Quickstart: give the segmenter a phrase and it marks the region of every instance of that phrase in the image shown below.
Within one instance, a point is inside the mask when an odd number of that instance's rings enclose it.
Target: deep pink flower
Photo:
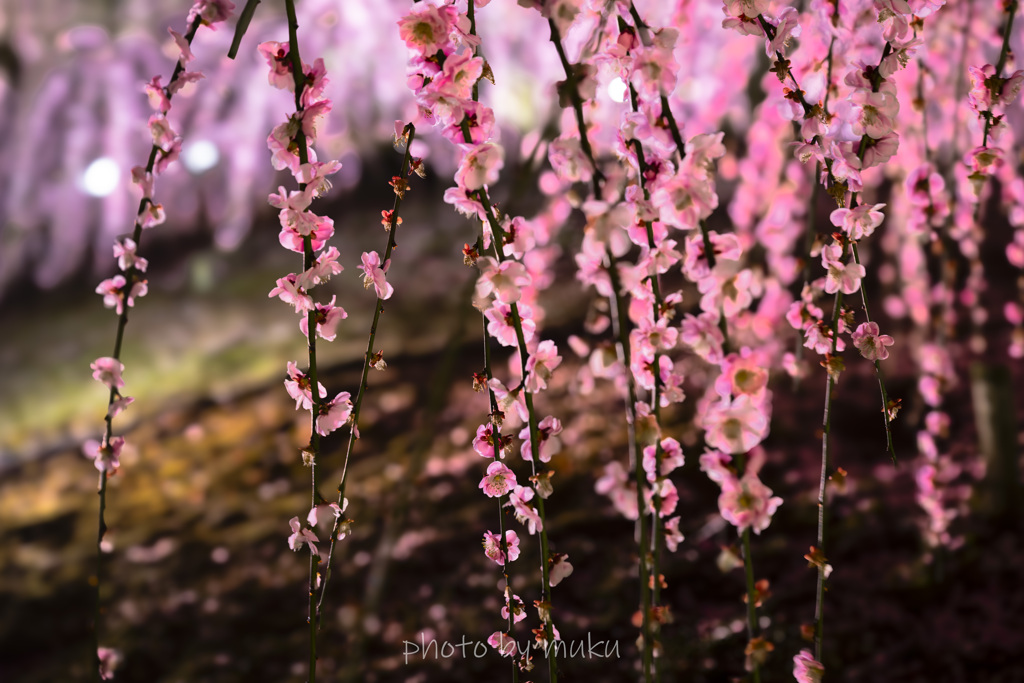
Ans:
[[[870,360],[885,360],[890,355],[886,347],[894,345],[894,339],[889,335],[880,335],[878,324],[872,321],[859,325],[852,335],[852,341],[864,357]]]
[[[494,461],[488,467],[486,475],[482,479],[479,486],[488,497],[501,497],[516,487],[516,478],[514,472],[511,470],[500,461]]]
[[[506,556],[501,547],[501,537],[497,534],[488,531],[484,533],[483,541],[483,545],[486,556],[499,565],[504,565],[506,561]],[[505,540],[507,547],[509,561],[515,561],[520,556],[520,540],[517,533],[513,530],[507,530],[505,533]]]

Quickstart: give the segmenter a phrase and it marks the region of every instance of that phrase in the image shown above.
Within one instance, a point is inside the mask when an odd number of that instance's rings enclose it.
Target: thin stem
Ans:
[[[748,640],[753,641],[758,628],[756,613],[756,597],[750,539],[750,526],[743,529],[742,538],[743,556],[745,568],[745,575],[747,595],[747,616]],[[753,657],[753,675],[755,683],[760,683],[761,678],[760,665]]]
[[[92,644],[93,674],[96,680],[100,680],[99,636],[101,605],[102,542],[108,528],[105,519],[108,472],[104,470],[99,474],[98,495],[99,499],[96,567],[94,581],[94,608],[92,630],[93,640]],[[141,271],[133,265],[124,271],[125,284],[122,289],[121,311],[118,318],[112,358],[120,362],[125,330],[129,314],[128,300],[135,285],[141,281]],[[132,239],[138,251],[141,247],[143,228],[142,215],[153,202],[151,197],[144,196],[140,201],[132,231]],[[102,446],[109,446],[113,437],[113,418],[111,407],[120,397],[118,390],[112,387],[109,393]],[[149,176],[154,170],[158,155],[164,151],[154,142],[151,146],[144,173]],[[174,94],[169,87],[185,69],[179,58],[166,87],[162,88],[169,103]],[[197,15],[187,29],[183,38],[190,46],[203,19]]]
[[[880,361],[876,358],[873,362],[878,380],[883,407],[882,411],[887,442],[887,447],[895,467],[898,463],[893,443],[891,423],[889,412],[889,401],[882,373]],[[862,285],[860,289],[863,310],[867,322],[871,322],[866,294]],[[856,242],[851,242],[852,251],[855,263],[859,265],[861,264],[858,247]]]
[[[337,504],[344,508],[345,495],[348,467],[355,442],[358,437],[359,416],[368,385],[368,377],[374,353],[374,344],[379,322],[384,306],[384,300],[378,295],[364,355],[361,375],[351,413],[349,434],[342,466],[342,472],[337,490],[338,494]],[[396,191],[388,231],[388,241],[384,252],[383,263],[387,263],[391,258],[396,245],[398,228],[400,223],[399,211],[404,197],[405,190],[401,192]],[[336,545],[338,533],[344,521],[339,515],[335,521],[331,534],[329,549],[317,607],[318,612],[323,602],[331,572],[331,563]],[[403,180],[409,176],[413,157],[411,153],[412,143],[415,136],[415,126],[411,122],[402,129],[406,140],[406,147],[398,178]]]

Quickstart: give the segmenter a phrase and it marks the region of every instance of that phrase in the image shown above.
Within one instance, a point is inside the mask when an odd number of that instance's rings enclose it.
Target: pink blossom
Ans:
[[[482,479],[478,487],[489,497],[499,497],[503,496],[511,490],[516,487],[516,478],[514,472],[511,470],[500,461],[494,461],[488,467],[486,475]]]
[[[187,64],[195,58],[191,51],[189,43],[184,36],[171,28],[168,28],[168,31],[174,41],[180,52],[179,63],[183,66]]]
[[[667,549],[671,552],[675,552],[679,544],[684,541],[684,536],[679,530],[680,517],[676,516],[665,522],[663,529],[665,542]]]
[[[644,494],[648,512],[653,514],[657,511],[658,516],[662,518],[672,514],[675,510],[679,499],[678,491],[672,481],[664,477],[652,487],[646,490]],[[658,509],[655,511],[655,495],[658,499]]]
[[[502,147],[492,142],[485,142],[472,148],[465,154],[455,175],[455,180],[459,187],[471,192],[480,189],[497,181],[499,172],[504,165],[504,152]]]
[[[87,440],[83,446],[83,452],[86,457],[94,461],[95,468],[101,472],[115,472],[120,465],[119,458],[125,442],[123,437],[117,436],[110,438],[109,442],[102,443],[95,440]]]
[[[496,631],[489,637],[487,642],[504,656],[512,656],[516,654],[517,650],[517,645],[513,638],[507,634],[502,632]]]
[[[506,562],[506,554],[502,551],[501,536],[488,531],[484,533],[483,541],[483,545],[486,556],[497,564],[503,566]],[[505,533],[505,542],[507,546],[509,561],[515,561],[520,556],[520,540],[517,533],[513,530],[507,530]]]
[[[513,507],[517,520],[521,523],[527,525],[529,534],[533,535],[539,530],[543,530],[543,522],[537,512],[529,502],[534,496],[532,488],[516,485],[509,494],[509,504]]]
[[[722,491],[718,502],[721,516],[741,531],[750,527],[757,535],[769,526],[772,516],[782,502],[781,498],[772,496],[772,491],[760,481],[755,472],[748,465],[748,471],[741,479],[729,478],[724,481]]]
[[[277,286],[269,292],[268,298],[279,297],[282,301],[295,307],[296,313],[302,314],[313,310],[314,306],[312,298],[305,290],[298,285],[298,276],[293,273],[281,278],[276,281]]]
[[[325,251],[320,253],[312,267],[297,276],[296,283],[300,288],[307,290],[330,279],[332,275],[338,274],[344,270],[343,266],[337,261],[340,255],[338,249],[332,246]]]
[[[823,247],[821,255],[823,265],[827,270],[824,292],[831,294],[841,291],[845,294],[853,294],[859,290],[861,280],[866,274],[865,266],[852,262],[843,264],[844,247],[838,244],[831,244]]]
[[[118,259],[118,264],[122,271],[126,271],[132,268],[144,273],[148,267],[148,260],[136,255],[137,244],[130,238],[124,238],[123,240],[116,242],[113,247],[113,251],[114,257]]]
[[[289,361],[287,364],[287,370],[288,378],[284,382],[287,392],[296,402],[296,409],[311,410],[313,403],[311,384],[310,377],[298,369],[296,363]],[[326,397],[327,393],[326,389],[322,384],[318,383],[319,398]]]
[[[561,363],[562,357],[557,354],[557,348],[553,341],[547,340],[540,342],[537,348],[530,356],[526,364],[526,371],[528,375],[526,381],[526,389],[531,393],[536,393],[547,388],[547,381],[556,367]]]
[[[349,392],[341,392],[328,403],[321,404],[319,408],[320,412],[316,420],[316,431],[322,436],[326,436],[348,422],[352,409],[351,397]]]
[[[797,683],[821,683],[824,671],[823,665],[814,658],[809,650],[805,649],[793,657],[794,667],[793,674]]]
[[[386,281],[386,272],[390,265],[390,259],[381,266],[380,257],[377,252],[364,252],[362,255],[362,265],[358,268],[364,272],[364,288],[374,287],[378,298],[385,300],[391,297],[394,291],[393,286]]]
[[[525,619],[527,615],[523,601],[518,595],[512,595],[510,600],[508,597],[508,591],[506,588],[506,604],[502,609],[501,614],[503,619],[508,620],[511,614],[514,623],[518,623]]]
[[[197,0],[190,10],[187,19],[187,23],[191,24],[197,16],[201,18],[201,22],[213,30],[217,27],[212,25],[218,23],[225,21],[231,14],[235,7],[234,3],[229,0]]]
[[[457,9],[451,5],[438,7],[428,3],[414,4],[409,13],[398,21],[399,35],[409,48],[415,50],[424,56],[430,56],[450,46],[450,35],[454,28],[457,18]]]
[[[112,419],[125,410],[130,404],[134,402],[134,398],[129,396],[122,396],[109,404],[107,414],[108,418]]]
[[[493,293],[499,302],[506,304],[512,304],[518,302],[521,297],[521,288],[530,284],[531,280],[524,265],[516,261],[505,261],[499,264],[493,258],[483,257],[478,260],[477,264],[480,270],[480,275],[476,287],[477,296],[484,297]]]
[[[492,305],[484,313],[485,318],[489,321],[487,327],[488,334],[504,346],[518,347],[518,340],[510,304],[505,304],[495,300]],[[526,305],[521,303],[516,306],[521,316],[521,326],[525,343],[529,345],[535,335],[536,323],[532,318],[532,309]]]
[[[550,462],[551,458],[561,448],[558,439],[551,439],[561,433],[562,429],[561,421],[552,416],[546,416],[537,426],[539,438],[539,458],[541,462]],[[532,461],[532,446],[529,426],[522,428],[518,436],[523,440],[520,453],[523,459],[527,461]]]
[[[163,224],[167,218],[164,210],[162,204],[157,204],[151,201],[147,201],[144,209],[139,215],[139,223],[143,229],[151,228]]]
[[[116,671],[122,660],[122,655],[120,651],[112,648],[97,647],[97,658],[99,662],[99,675],[102,680],[112,680]]]
[[[275,41],[268,41],[258,45],[257,48],[267,61],[270,71],[268,77],[269,84],[275,88],[294,91],[294,79],[291,72],[292,62],[290,55],[289,42],[280,43]]]
[[[123,311],[125,300],[125,288],[128,280],[122,275],[117,275],[112,278],[102,281],[95,291],[104,296],[104,306],[108,308],[114,308],[119,316]],[[135,280],[127,297],[127,305],[133,308],[135,298],[143,296],[148,292],[147,280]]]
[[[889,354],[887,347],[894,344],[893,338],[888,335],[880,335],[878,324],[872,321],[859,325],[852,335],[852,340],[854,344],[866,359],[874,361],[887,359]]]
[[[769,423],[765,408],[755,403],[750,396],[744,394],[729,401],[724,399],[710,405],[703,420],[706,431],[705,438],[711,447],[735,454],[747,452],[767,436]]]
[[[660,473],[656,471],[657,457],[657,449],[655,445],[646,446],[643,450],[643,458],[642,465],[648,481],[652,483],[659,477],[666,477],[673,471],[684,464],[685,460],[680,444],[675,438],[663,438],[660,443],[662,453],[661,468]]]
[[[89,366],[93,371],[92,378],[112,389],[123,387],[124,383],[121,374],[124,368],[123,364],[116,359],[111,357],[99,357]]]
[[[489,422],[478,426],[475,436],[472,442],[473,447],[476,452],[483,457],[490,458],[495,457],[495,428],[493,424]],[[499,446],[497,453],[498,457],[504,458],[505,454],[504,450]]]
[[[568,555],[563,553],[555,553],[549,559],[549,567],[548,578],[549,586],[554,587],[558,585],[562,580],[572,574],[573,570],[573,566],[567,561]]]
[[[166,92],[161,83],[162,78],[158,75],[153,77],[151,81],[145,84],[144,89],[151,107],[157,112],[165,114],[169,111],[171,104]]]
[[[830,215],[831,222],[835,226],[843,229],[851,240],[858,241],[871,235],[884,219],[884,215],[881,211],[886,204],[876,204],[874,205],[860,205],[853,209],[842,208],[834,210]]]
[[[311,554],[319,556],[319,552],[316,544],[320,541],[315,533],[311,530],[302,526],[297,515],[288,522],[293,533],[288,537],[288,545],[294,551],[299,550],[303,544],[308,544]]]
[[[313,311],[316,322],[316,334],[327,341],[333,341],[336,336],[337,325],[349,316],[341,306],[335,306],[336,296],[334,296],[328,304],[316,304]],[[303,316],[300,320],[299,326],[303,334],[308,337],[308,317]]]
[[[165,116],[161,114],[154,114],[149,118],[148,125],[154,145],[165,150],[170,149],[173,145],[177,138],[176,134],[171,127]]]

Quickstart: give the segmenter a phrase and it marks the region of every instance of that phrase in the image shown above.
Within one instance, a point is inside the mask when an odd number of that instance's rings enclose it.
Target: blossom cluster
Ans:
[[[277,171],[288,170],[300,189],[288,191],[283,185],[267,199],[279,212],[279,242],[285,249],[303,255],[303,271],[279,278],[268,296],[278,298],[291,306],[300,317],[298,327],[310,343],[310,371],[300,370],[297,362],[289,362],[284,383],[289,396],[296,401],[296,409],[311,411],[313,431],[308,452],[311,466],[316,466],[317,437],[326,436],[349,423],[352,410],[351,394],[343,390],[327,401],[328,392],[315,375],[315,338],[333,341],[337,333],[337,325],[348,316],[333,296],[328,303],[315,302],[311,290],[343,271],[338,248],[326,246],[335,231],[333,219],[310,211],[312,202],[330,188],[329,176],[341,169],[337,160],[319,161],[314,150],[319,125],[333,104],[324,95],[327,77],[323,59],[318,57],[312,65],[301,63],[301,78],[294,71],[297,61],[288,42],[267,41],[257,47],[269,67],[268,81],[273,87],[294,93],[297,111],[275,127],[267,139],[272,164]],[[313,555],[319,555],[317,534],[318,505],[315,500],[306,518],[309,527],[304,527],[297,516],[290,520],[289,548],[296,551],[306,544]],[[337,527],[347,503],[329,505]],[[347,525],[341,524],[341,538],[347,531]]]
[[[488,196],[504,164],[505,151],[496,138],[494,111],[477,100],[477,88],[482,78],[493,80],[488,63],[478,53],[480,42],[472,19],[448,2],[416,4],[398,23],[400,35],[410,50],[408,85],[414,92],[421,119],[433,122],[445,138],[455,145],[459,160],[454,186],[446,191],[443,198],[459,212],[482,222],[482,235],[476,246],[466,245],[463,251],[466,263],[478,267],[475,305],[483,312],[488,336],[514,352],[513,379],[507,384],[492,375],[490,366],[473,381],[477,390],[487,390],[492,407],[489,421],[479,426],[472,445],[477,453],[492,460],[478,486],[484,494],[512,507],[519,522],[525,525],[529,534],[541,534],[543,548],[548,548],[542,502],[552,494],[551,472],[538,470],[557,452],[561,423],[553,416],[538,417],[533,399],[544,390],[562,359],[554,342],[538,336],[543,313],[538,301],[538,291],[550,281],[549,268],[558,251],[549,247],[551,238],[549,222],[500,214]],[[533,631],[539,643],[558,637],[551,616],[550,589],[571,573],[572,567],[564,554],[552,553],[542,560],[542,600],[536,602],[542,626]],[[518,537],[511,529],[502,535],[487,531],[484,538],[485,555],[502,566],[507,580],[507,563],[518,558]],[[522,482],[503,460],[511,450],[511,435],[501,435],[502,427],[522,422],[520,453],[532,470],[530,483]],[[522,601],[507,588],[502,613],[508,624],[508,633],[496,632],[490,641],[498,647],[525,613],[513,607]],[[525,668],[531,666],[527,660],[518,663]],[[476,10],[488,3],[476,2]]]

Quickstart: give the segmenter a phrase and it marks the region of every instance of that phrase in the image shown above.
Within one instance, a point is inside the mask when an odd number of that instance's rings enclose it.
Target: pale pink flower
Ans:
[[[537,348],[530,356],[526,364],[526,371],[528,375],[526,381],[526,389],[531,393],[536,393],[547,388],[547,381],[556,367],[561,363],[562,357],[557,354],[557,348],[553,341],[547,340],[540,342]]]
[[[338,324],[349,316],[341,306],[335,306],[336,296],[334,296],[328,304],[315,304],[314,314],[316,322],[316,334],[327,341],[333,341],[336,336]],[[300,320],[299,326],[303,334],[308,337],[308,316],[303,316]]]
[[[183,66],[187,64],[194,59],[194,55],[192,53],[188,42],[184,36],[171,28],[168,28],[168,31],[174,41],[180,52],[179,63]]]
[[[124,290],[127,284],[126,278],[122,275],[117,275],[101,282],[95,291],[104,296],[104,306],[108,308],[114,308],[119,316],[123,311],[125,300]],[[148,292],[147,280],[136,280],[132,286],[127,298],[127,306],[133,307],[135,298],[143,296]]]
[[[378,298],[386,300],[392,296],[394,289],[392,285],[386,281],[386,272],[390,265],[390,259],[381,266],[380,255],[376,252],[364,252],[362,255],[362,265],[357,267],[364,272],[364,288],[374,287]]]
[[[153,143],[160,148],[166,150],[172,147],[177,137],[166,118],[161,114],[153,114],[148,121],[148,126],[152,137]]]
[[[288,537],[288,545],[294,551],[300,550],[303,544],[308,544],[311,554],[319,556],[319,552],[316,544],[320,541],[312,530],[303,527],[297,515],[288,522],[293,533]]]
[[[644,492],[647,510],[648,514],[657,512],[658,516],[663,518],[671,514],[675,511],[679,499],[678,490],[670,479],[663,478]],[[658,509],[655,511],[655,496],[658,496]]]
[[[517,303],[521,297],[521,287],[528,286],[531,281],[524,265],[516,261],[505,261],[499,264],[493,258],[483,257],[478,260],[477,264],[480,270],[480,276],[477,282],[476,291],[478,296],[485,297],[493,293],[499,302],[506,304]]]
[[[287,364],[287,370],[288,378],[284,382],[287,392],[296,402],[296,409],[311,410],[313,403],[311,384],[310,377],[298,369],[296,363],[289,361]],[[327,393],[326,389],[322,384],[318,383],[319,398],[326,397]]]
[[[344,268],[338,261],[340,254],[337,248],[332,246],[325,251],[320,253],[312,267],[297,276],[296,284],[301,288],[307,290],[330,279],[332,275],[342,272]]]
[[[108,418],[112,419],[125,410],[130,404],[134,402],[134,398],[129,396],[122,396],[109,404],[107,414]]]
[[[320,413],[316,420],[316,431],[322,436],[326,436],[348,422],[353,407],[350,398],[349,392],[341,392],[329,402],[320,405]]]
[[[805,649],[793,657],[794,667],[793,674],[797,683],[821,683],[823,677],[824,669],[823,665],[814,658],[809,650]]]
[[[496,300],[484,313],[485,318],[489,321],[487,327],[488,334],[503,346],[518,347],[518,338],[510,305]],[[527,305],[520,303],[517,307],[520,314],[520,321],[525,343],[529,344],[533,339],[537,323],[532,318],[532,309]]]
[[[854,344],[865,358],[872,361],[879,360],[885,360],[889,354],[887,347],[894,345],[894,339],[888,335],[880,335],[878,324],[872,321],[859,325],[852,335],[852,340]]]
[[[514,472],[502,463],[498,461],[494,461],[488,467],[486,475],[482,479],[478,487],[489,497],[499,497],[503,496],[517,486]]]
[[[724,519],[735,526],[739,532],[750,527],[757,535],[769,526],[773,514],[782,502],[781,498],[772,496],[772,491],[760,481],[752,467],[748,467],[748,471],[741,479],[729,478],[723,482],[723,488],[718,501],[720,513]]]
[[[296,313],[303,314],[313,310],[314,304],[312,298],[303,288],[298,285],[298,276],[293,273],[281,278],[276,281],[277,286],[269,292],[268,298],[278,297],[284,302],[294,306]]]
[[[769,421],[764,407],[754,402],[749,395],[743,394],[730,401],[723,399],[709,406],[703,420],[706,431],[705,438],[711,447],[730,453],[745,453],[763,440],[768,435]]]
[[[865,267],[852,261],[844,264],[842,258],[845,249],[837,243],[824,246],[821,253],[822,263],[827,270],[826,280],[824,288],[826,293],[833,294],[840,290],[845,294],[853,294],[859,290],[861,280],[866,274]]]
[[[534,496],[532,488],[516,485],[513,490],[509,493],[509,504],[513,507],[517,520],[521,523],[527,525],[528,531],[532,536],[539,530],[543,530],[543,522],[537,512],[529,502]]]
[[[667,549],[671,552],[675,552],[679,544],[684,541],[684,536],[679,530],[680,517],[676,516],[665,522],[663,529],[665,542]]]
[[[225,21],[231,14],[235,7],[234,3],[229,0],[197,0],[188,13],[186,24],[191,24],[197,16],[201,18],[201,22],[212,30],[216,30],[215,24]]]
[[[166,214],[162,205],[147,200],[145,207],[138,217],[139,225],[144,229],[148,229],[163,224],[166,220]]]
[[[94,440],[87,440],[83,446],[83,454],[93,461],[97,470],[111,472],[116,471],[120,464],[119,458],[125,442],[122,436],[111,437],[108,443],[104,443]]]
[[[258,45],[257,48],[267,61],[270,71],[268,77],[269,84],[275,88],[294,91],[294,80],[291,69],[292,65],[290,54],[290,47],[288,42],[281,43],[274,41],[268,41]]]
[[[512,595],[511,599],[506,598],[506,603],[501,612],[502,618],[508,620],[511,614],[514,623],[518,623],[525,619],[527,615],[523,601],[518,595]],[[509,594],[506,589],[506,596]]]
[[[661,468],[660,473],[656,472],[657,466],[657,450],[655,445],[646,446],[643,450],[643,458],[642,465],[648,481],[652,483],[659,477],[666,477],[673,471],[684,464],[685,460],[680,444],[675,438],[663,438],[660,444],[662,452]]]
[[[886,204],[869,205],[865,204],[852,209],[842,208],[834,210],[830,215],[831,222],[835,226],[843,229],[851,240],[857,241],[871,235],[884,219],[884,215],[881,210]]]
[[[554,454],[558,452],[561,446],[559,441],[551,438],[562,432],[561,422],[553,416],[546,416],[537,426],[539,437],[539,458],[541,462],[549,462]],[[532,444],[530,436],[530,430],[527,425],[519,433],[519,438],[523,440],[521,447],[521,457],[527,461],[532,461]]]
[[[148,260],[136,255],[137,245],[131,238],[126,238],[113,244],[113,251],[114,257],[118,259],[118,264],[122,271],[126,271],[132,268],[144,273],[148,267]]]
[[[123,364],[116,359],[111,357],[99,357],[89,366],[93,371],[92,378],[112,389],[119,388],[124,386],[124,382],[121,376],[124,368]]]
[[[516,654],[517,650],[516,642],[507,634],[502,632],[496,631],[489,637],[487,642],[504,656],[512,656]]]
[[[450,47],[450,35],[455,25],[458,15],[456,8],[452,4],[438,7],[428,3],[414,4],[409,13],[398,21],[399,35],[409,48],[417,51],[425,57],[433,56],[437,51]]]
[[[555,587],[565,578],[572,574],[573,570],[573,566],[567,561],[568,555],[563,553],[555,553],[549,559],[549,570],[548,577],[550,586]]]
[[[483,541],[483,545],[486,556],[497,564],[503,566],[506,562],[506,554],[502,551],[500,535],[488,531],[484,533]],[[507,546],[508,556],[508,561],[515,561],[520,556],[520,540],[517,533],[513,530],[507,530],[505,533],[505,542]]]
[[[112,648],[97,647],[97,656],[99,663],[99,675],[102,680],[113,680],[115,671],[122,661],[122,656],[120,651]]]
[[[504,152],[502,147],[492,142],[485,142],[474,147],[465,154],[455,175],[456,182],[459,187],[471,192],[480,189],[497,181],[499,172],[504,164]]]
[[[151,81],[145,84],[144,89],[151,107],[157,112],[165,114],[169,111],[171,104],[166,92],[161,83],[162,78],[158,75],[153,77]]]

